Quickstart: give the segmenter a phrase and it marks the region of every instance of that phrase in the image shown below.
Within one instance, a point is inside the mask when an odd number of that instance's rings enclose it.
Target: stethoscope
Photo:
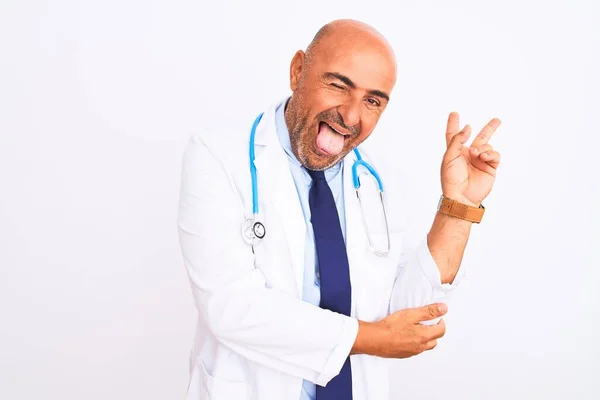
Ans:
[[[378,174],[373,167],[363,160],[357,148],[355,148],[354,152],[357,158],[352,167],[352,174],[353,184],[359,201],[363,222],[370,248],[377,256],[388,256],[390,248],[390,237],[384,198],[383,184]],[[387,245],[384,250],[380,250],[374,247],[369,231],[363,208],[360,191],[360,182],[357,170],[359,166],[364,166],[376,180],[379,189],[380,201],[382,206],[387,238]],[[266,234],[266,228],[259,218],[257,176],[256,176],[254,139],[257,127],[262,119],[263,113],[257,116],[252,126],[250,135],[249,154],[252,194],[252,211],[253,217],[245,219],[242,225],[242,234],[245,240],[249,244],[253,244],[254,239],[263,239]]]

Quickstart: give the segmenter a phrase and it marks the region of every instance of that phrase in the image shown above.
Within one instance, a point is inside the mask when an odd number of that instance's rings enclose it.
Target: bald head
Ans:
[[[317,54],[322,43],[325,51],[330,46],[354,45],[355,48],[357,44],[369,45],[373,46],[388,56],[390,62],[396,65],[394,51],[385,37],[373,27],[365,23],[356,20],[348,19],[341,19],[327,23],[319,29],[306,50],[306,57],[310,59]]]
[[[325,25],[317,33],[305,51],[299,50],[292,60],[290,67],[290,87],[293,93],[287,105],[285,114],[293,150],[300,162],[309,169],[324,169],[333,165],[370,135],[386,107],[396,80],[396,63],[393,49],[385,38],[371,26],[356,20],[336,20]]]

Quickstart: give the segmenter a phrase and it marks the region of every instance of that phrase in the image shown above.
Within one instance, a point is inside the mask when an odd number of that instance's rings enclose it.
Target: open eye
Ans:
[[[371,98],[366,99],[366,100],[370,106],[372,106],[376,107],[380,106],[380,102],[377,99]]]

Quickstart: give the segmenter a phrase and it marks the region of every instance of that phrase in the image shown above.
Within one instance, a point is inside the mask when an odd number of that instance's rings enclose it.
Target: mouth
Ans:
[[[318,130],[315,142],[317,151],[320,155],[328,157],[335,156],[341,153],[345,145],[346,140],[350,138],[350,133],[345,131],[340,128],[335,127],[323,121],[320,121],[317,127]]]

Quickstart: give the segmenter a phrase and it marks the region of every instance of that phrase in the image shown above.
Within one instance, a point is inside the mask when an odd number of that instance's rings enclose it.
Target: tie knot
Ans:
[[[320,180],[325,180],[325,172],[323,171],[314,170],[306,169],[308,173],[311,177],[314,182]]]

